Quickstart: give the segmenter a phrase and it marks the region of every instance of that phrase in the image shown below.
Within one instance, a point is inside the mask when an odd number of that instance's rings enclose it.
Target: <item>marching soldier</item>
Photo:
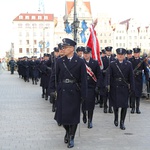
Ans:
[[[42,98],[45,98],[45,100],[48,100],[48,90],[49,82],[51,74],[51,67],[50,54],[44,54],[44,56],[43,61],[42,59],[40,66],[39,64],[39,68],[41,72],[41,80],[40,85],[42,88]]]
[[[87,85],[87,79],[86,70],[85,66],[84,61],[75,54],[75,48],[76,42],[70,39],[66,38],[65,38],[61,41],[63,41],[63,45],[65,56],[57,60],[56,67],[56,71],[52,73],[51,79],[50,82],[50,91],[51,91],[50,95],[55,95],[55,90],[57,93],[57,108],[55,114],[55,120],[56,120],[58,124],[62,124],[64,127],[66,131],[65,137],[64,138],[64,142],[68,144],[67,148],[71,148],[74,147],[74,139],[76,131],[78,124],[80,121],[80,107],[82,100],[86,99]],[[57,83],[57,90],[55,87],[55,79],[56,79]],[[55,78],[55,74],[56,74],[56,78]]]
[[[103,82],[102,73],[99,66],[98,61],[92,59],[91,56],[91,48],[89,47],[85,47],[85,50],[83,50],[83,58],[86,66],[87,74],[88,91],[87,97],[85,101],[84,101],[82,106],[83,114],[83,122],[86,123],[87,121],[86,115],[86,111],[87,111],[88,117],[88,128],[92,128],[93,126],[92,122],[93,116],[95,105],[95,94],[99,93],[101,91],[99,90],[103,88]]]
[[[119,108],[121,108],[120,119],[120,129],[125,130],[125,126],[124,124],[127,110],[128,106],[128,99],[130,91],[134,91],[134,81],[132,64],[128,61],[125,58],[126,50],[122,48],[118,48],[116,51],[117,55],[117,60],[114,61],[110,63],[109,73],[110,75],[110,79],[108,83],[108,88],[110,85],[110,105],[113,106],[114,112],[114,122],[115,126],[118,126],[118,116]]]
[[[83,56],[84,47],[83,46],[79,46],[78,48],[77,46],[76,52],[79,57],[82,58]]]
[[[40,62],[36,60],[36,56],[32,56],[30,63],[31,72],[32,84],[33,84],[37,85],[37,80],[39,75],[38,72],[39,74],[38,67],[39,63],[37,62]]]
[[[110,62],[115,60],[115,59],[112,55],[112,47],[110,46],[106,47],[105,48],[106,54],[103,58],[102,56],[103,68],[102,73],[104,81],[105,82],[104,85],[105,87],[107,85],[107,81],[110,80],[108,78],[110,77],[106,75],[108,74],[107,73],[109,68]],[[109,98],[109,94],[107,88],[104,92],[103,98],[104,106],[104,113],[107,113],[107,107],[109,107],[109,113],[113,113],[112,109],[109,104],[107,106],[107,102]]]
[[[131,50],[126,50],[126,60],[130,60],[128,59],[132,58],[133,54],[132,56],[133,51]]]
[[[141,113],[140,108],[139,110],[140,102],[140,98],[142,94],[143,85],[143,81],[142,72],[144,69],[144,73],[146,81],[147,83],[149,80],[149,76],[147,66],[144,58],[140,58],[140,53],[141,49],[139,48],[133,48],[134,56],[128,60],[132,63],[134,76],[135,82],[135,91],[131,96],[131,104],[132,110],[131,108],[131,113],[134,113],[135,111],[135,107],[136,109],[136,113],[139,114]]]
[[[27,82],[25,81],[29,82],[29,64],[28,57],[26,56],[24,56],[24,60],[22,64],[23,66],[23,73],[24,81]]]
[[[9,60],[9,65],[11,73],[12,74],[14,74],[14,70],[16,65],[16,63],[13,57],[12,56],[10,62]]]

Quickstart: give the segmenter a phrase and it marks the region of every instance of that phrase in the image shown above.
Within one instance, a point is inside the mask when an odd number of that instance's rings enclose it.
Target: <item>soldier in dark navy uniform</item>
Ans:
[[[131,50],[126,50],[126,60],[128,60],[133,57],[133,53],[132,55],[133,51]]]
[[[70,39],[66,38],[65,38],[61,41],[63,41],[63,45],[64,49],[65,57],[60,58],[57,60],[56,67],[56,71],[52,73],[51,79],[50,82],[50,88],[51,94],[49,95],[55,95],[55,90],[57,93],[57,108],[55,113],[55,117],[54,117],[58,124],[62,124],[64,127],[66,131],[65,137],[64,138],[64,142],[69,144],[67,145],[68,149],[74,147],[74,139],[76,131],[78,124],[80,121],[80,112],[81,102],[86,98],[87,94],[87,79],[86,68],[83,59],[79,58],[75,53],[75,48],[76,42]],[[55,83],[55,79],[57,83],[57,89],[54,87],[56,87]],[[56,79],[55,77],[55,73],[56,75]]]
[[[102,71],[103,76],[105,83],[104,81],[104,86],[108,85],[107,84],[107,81],[110,79],[106,79],[110,77],[106,75],[108,74],[107,73],[109,68],[110,62],[115,60],[115,59],[112,55],[112,47],[110,46],[107,47],[105,47],[106,55],[107,56],[102,57],[103,66],[103,70]],[[113,113],[112,109],[109,105],[109,102],[107,105],[107,102],[109,98],[109,94],[107,88],[104,92],[103,98],[104,106],[104,113],[107,113],[107,107],[109,107],[109,113]]]
[[[83,57],[83,53],[84,47],[82,46],[78,46],[80,47],[77,47],[76,51],[77,55],[81,58]]]
[[[40,85],[42,88],[42,98],[45,98],[45,100],[48,100],[48,90],[49,82],[51,74],[52,69],[51,71],[51,65],[50,54],[45,53],[43,59],[40,64],[39,67],[39,68],[41,72],[41,80]]]
[[[38,65],[39,65],[39,61],[36,60],[36,56],[32,56],[30,63],[31,72],[31,76],[32,82],[33,84],[37,85],[37,82],[39,74]]]
[[[23,66],[23,71],[24,81],[27,82],[25,81],[29,82],[29,64],[28,57],[26,56],[24,56],[24,60],[22,64]]]
[[[117,55],[117,59],[114,61],[110,63],[109,73],[110,75],[110,80],[108,86],[110,86],[110,105],[113,106],[114,112],[114,122],[115,126],[118,126],[118,116],[119,108],[121,108],[120,115],[120,128],[123,130],[125,130],[125,126],[124,124],[127,110],[128,106],[128,98],[131,90],[133,93],[134,89],[134,81],[133,70],[131,62],[127,61],[125,58],[126,50],[122,48],[118,48],[116,51]]]
[[[11,57],[11,61],[10,59],[9,63],[11,74],[14,74],[14,70],[15,70],[16,63],[13,57]]]
[[[85,50],[83,52],[83,57],[86,67],[87,71],[87,75],[88,91],[87,98],[83,103],[82,107],[83,113],[83,122],[86,123],[87,121],[86,116],[86,112],[87,110],[88,120],[88,128],[92,128],[93,126],[92,122],[93,116],[95,105],[95,95],[101,91],[99,90],[103,88],[103,79],[102,72],[98,63],[99,62],[91,58],[91,48],[89,47],[85,47]]]
[[[140,53],[141,49],[139,48],[133,48],[134,56],[128,60],[132,63],[134,73],[135,85],[135,94],[134,92],[131,96],[131,102],[132,100],[131,104],[132,110],[131,108],[131,113],[134,113],[135,111],[135,107],[136,109],[136,113],[139,114],[141,113],[140,108],[139,110],[140,102],[140,98],[142,94],[143,84],[142,70],[143,72],[144,70],[144,73],[146,81],[147,83],[149,80],[149,72],[147,68],[147,65],[143,58],[140,57]]]

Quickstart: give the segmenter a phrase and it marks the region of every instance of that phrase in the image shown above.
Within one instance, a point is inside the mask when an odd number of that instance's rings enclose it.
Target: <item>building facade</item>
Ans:
[[[39,56],[43,55],[43,53],[48,53],[53,50],[54,33],[54,29],[55,25],[54,16],[53,14],[32,14],[27,13],[23,14],[19,14],[13,21],[13,26],[14,36],[13,34],[14,39],[12,43],[14,44],[13,54],[16,58],[26,56],[30,57],[33,55],[40,57]]]

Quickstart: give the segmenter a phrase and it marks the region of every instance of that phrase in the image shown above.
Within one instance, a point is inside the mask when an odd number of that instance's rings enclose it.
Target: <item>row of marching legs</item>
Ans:
[[[43,88],[42,86],[42,98],[45,98],[45,100],[48,100],[48,88]],[[54,97],[50,97],[50,99],[49,100],[52,105],[52,112],[55,112],[56,108],[55,103],[56,101]]]

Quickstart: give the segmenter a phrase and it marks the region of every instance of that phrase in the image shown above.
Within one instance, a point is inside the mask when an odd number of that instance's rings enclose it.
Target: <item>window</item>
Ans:
[[[32,16],[32,19],[35,20],[37,18],[34,16]]]
[[[23,19],[23,16],[20,15],[19,18],[20,20]]]
[[[107,43],[107,40],[104,40],[104,43]]]
[[[37,53],[37,48],[34,48],[34,53]]]
[[[103,40],[100,40],[100,43],[103,43]]]
[[[29,44],[29,40],[26,40],[26,44],[28,45]]]
[[[26,53],[29,53],[29,48],[26,48]]]
[[[36,39],[35,41],[34,39],[34,45],[38,44],[37,43]]]
[[[42,20],[42,16],[38,16],[38,20]]]
[[[33,29],[34,28],[37,28],[37,24],[33,23],[35,24],[32,24]]]
[[[48,16],[44,16],[44,20],[48,20]]]
[[[22,40],[19,40],[19,44],[22,45]]]
[[[30,28],[30,24],[28,23],[26,24],[25,25],[26,28]]]
[[[19,53],[22,53],[22,48],[19,48]]]
[[[43,28],[43,24],[39,24],[39,28]]]
[[[26,37],[29,37],[29,32],[26,32]]]
[[[22,24],[18,24],[18,28],[22,28]]]
[[[119,39],[121,40],[122,38],[120,35]]]
[[[24,16],[26,17],[24,18],[29,20],[29,16]]]

